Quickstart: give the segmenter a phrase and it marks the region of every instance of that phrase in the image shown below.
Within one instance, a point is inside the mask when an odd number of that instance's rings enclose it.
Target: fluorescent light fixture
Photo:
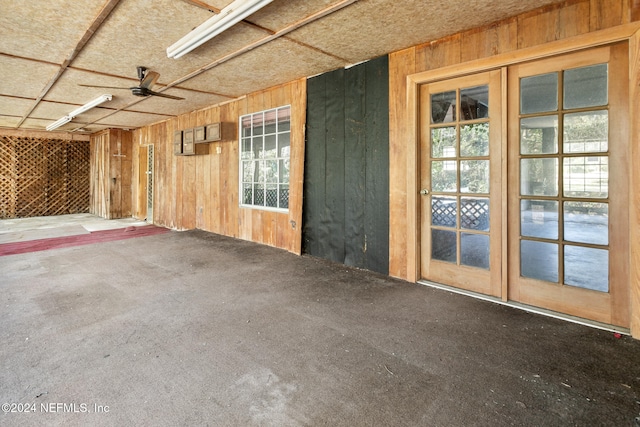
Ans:
[[[53,123],[47,126],[46,129],[47,131],[51,131],[70,122],[73,118],[67,115],[68,116],[64,116]]]
[[[220,13],[209,19],[169,47],[167,49],[167,57],[176,59],[181,57],[229,28],[245,18],[259,10],[274,0],[235,0],[220,11]]]
[[[112,94],[104,94],[99,97],[74,110],[46,127],[46,131],[51,131],[61,126],[70,122],[77,116],[107,101],[112,100]]]
[[[68,114],[72,118],[73,118],[99,105],[107,101],[112,101],[112,94],[103,94],[97,98],[74,110]]]

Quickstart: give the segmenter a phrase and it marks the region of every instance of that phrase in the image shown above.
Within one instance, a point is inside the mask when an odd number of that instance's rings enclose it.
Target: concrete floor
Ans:
[[[32,253],[0,257],[0,402],[19,412],[0,413],[1,426],[63,425],[120,426],[152,425],[271,426],[542,426],[593,425],[632,426],[640,411],[640,342],[627,337],[462,296],[303,256],[299,257],[276,249],[198,231],[188,231]]]
[[[95,231],[100,231],[121,228],[125,228],[131,226],[140,226],[149,225],[145,222],[132,218],[109,220],[93,215],[85,213],[80,214],[75,214],[44,217],[38,217],[0,220],[0,244],[7,243],[85,234]]]

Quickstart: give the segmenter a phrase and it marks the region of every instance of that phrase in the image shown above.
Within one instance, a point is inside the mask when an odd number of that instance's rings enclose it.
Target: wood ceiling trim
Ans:
[[[187,3],[207,10],[212,12],[216,14],[220,13],[221,9],[217,8],[202,1],[198,0],[182,0]]]
[[[343,62],[350,62],[346,59],[330,53],[319,48],[312,46],[308,44],[289,37],[283,37],[287,40],[297,44],[304,47],[314,50],[319,53],[326,55]],[[221,9],[211,6],[201,1],[197,0],[182,0],[185,2],[192,5],[197,6],[215,13],[218,14],[221,12]],[[270,29],[259,25],[255,23],[245,19],[240,22],[242,24],[267,33],[271,35],[275,35],[276,31]]]
[[[217,60],[186,75],[166,85],[164,88],[157,90],[157,92],[162,92],[194,78],[207,71],[231,60],[241,55],[279,38],[315,21],[347,7],[357,2],[359,0],[341,0],[286,27],[244,47],[222,57]],[[141,102],[146,101],[147,97],[134,101],[96,120],[85,125],[91,125]]]
[[[29,138],[39,138],[54,139],[70,141],[89,142],[90,140],[90,135],[86,134],[73,134],[63,131],[45,131],[33,130],[13,129],[4,127],[0,127],[0,136],[22,137]]]
[[[114,74],[97,71],[84,68],[69,66],[68,69],[82,72],[94,75],[102,76],[120,79],[124,79],[132,81],[134,86],[136,86],[141,82],[136,78],[128,76],[122,76]],[[210,95],[223,97],[232,99],[235,97],[230,95],[209,91],[204,90],[177,86],[173,88],[182,90]],[[154,85],[154,87],[164,87],[167,85],[157,82]],[[157,90],[156,91],[160,92],[165,89]]]
[[[284,36],[304,26],[344,8],[350,6],[359,0],[342,0],[286,27],[244,47],[222,57],[217,60],[210,63],[191,73],[168,84],[163,90],[168,89],[191,79],[213,68],[276,39]]]
[[[27,57],[0,52],[0,56],[6,57],[7,58],[23,60],[27,61],[31,61],[42,64],[57,66],[60,64],[40,59],[35,58]]]
[[[35,100],[34,104],[26,114],[22,118],[16,127],[20,127],[31,114],[53,86],[60,78],[72,62],[82,50],[121,0],[108,0],[108,1],[98,15],[94,20],[74,49],[64,62],[60,66],[58,71],[43,89],[39,96]]]
[[[319,48],[313,46],[288,36],[282,36],[286,40],[295,43],[301,46],[315,51],[338,60],[342,62],[348,63],[349,61],[347,59],[343,58]],[[276,31],[270,29],[249,21],[245,20],[242,23],[272,35],[276,34]]]

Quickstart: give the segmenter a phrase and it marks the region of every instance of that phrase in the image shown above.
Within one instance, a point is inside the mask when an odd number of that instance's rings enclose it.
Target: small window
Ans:
[[[288,210],[289,201],[290,159],[290,106],[285,106],[240,117],[240,205],[267,209]]]

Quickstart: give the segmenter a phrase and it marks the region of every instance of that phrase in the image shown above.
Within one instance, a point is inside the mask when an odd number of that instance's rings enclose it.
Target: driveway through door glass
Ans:
[[[424,85],[420,87],[421,191],[421,276],[425,279],[499,297],[501,293],[500,271],[502,214],[501,209],[501,115],[500,70]]]
[[[628,214],[625,197],[628,193],[628,142],[626,113],[627,83],[626,45],[617,45],[511,67],[509,71],[509,169],[511,173],[509,196],[509,272],[509,299],[610,324],[624,326],[628,325],[628,268],[623,260],[628,258]]]

